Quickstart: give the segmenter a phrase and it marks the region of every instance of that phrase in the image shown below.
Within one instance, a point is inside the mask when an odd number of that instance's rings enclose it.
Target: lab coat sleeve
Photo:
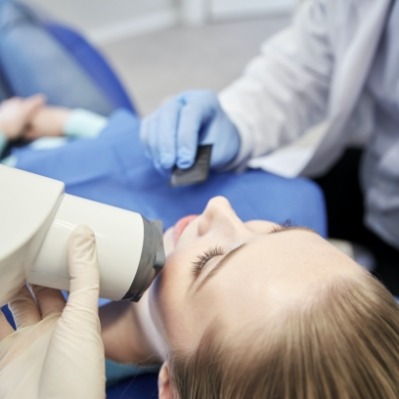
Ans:
[[[269,153],[294,140],[306,132],[308,128],[321,121],[326,113],[333,62],[332,50],[329,42],[325,0],[309,0],[304,2],[296,14],[290,27],[282,31],[264,43],[260,54],[249,63],[242,76],[219,94],[222,106],[240,132],[241,144],[239,155],[231,166],[236,167],[245,166],[249,160]]]

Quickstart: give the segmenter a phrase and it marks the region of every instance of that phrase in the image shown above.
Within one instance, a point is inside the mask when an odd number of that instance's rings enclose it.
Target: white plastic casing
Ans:
[[[121,299],[129,289],[135,276],[140,260],[143,246],[144,234],[143,218],[140,214],[92,201],[69,195],[64,193],[64,184],[58,181],[15,169],[0,165],[0,305],[7,303],[16,290],[27,280],[31,283],[65,290],[69,290],[69,280],[67,268],[67,246],[70,235],[74,228],[82,224],[88,225],[95,232],[100,273],[100,297],[116,300]]]
[[[1,165],[0,166],[0,185],[1,189],[0,200],[0,305],[6,304],[11,297],[21,286],[26,278],[26,270],[35,258],[63,195],[64,189],[63,183]]]
[[[28,271],[27,279],[29,283],[67,290],[69,286],[69,278],[67,266],[67,249],[68,241],[72,231],[79,225],[83,224],[89,226],[95,233],[98,259],[100,271],[100,297],[116,300],[122,299],[132,284],[140,261],[144,237],[143,219],[139,214],[96,202],[73,196],[64,194],[36,259]]]

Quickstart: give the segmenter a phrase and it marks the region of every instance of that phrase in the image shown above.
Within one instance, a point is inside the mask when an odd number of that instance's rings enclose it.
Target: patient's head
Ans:
[[[237,217],[226,200],[220,197],[211,200],[202,215],[181,220],[165,236],[166,247],[172,251],[154,289],[155,312],[154,316],[170,351],[169,357],[160,374],[161,385],[160,396],[200,398],[354,398],[396,398],[399,394],[399,326],[397,305],[387,290],[359,266],[315,233],[306,229],[280,226],[273,223],[259,221],[244,223]]]

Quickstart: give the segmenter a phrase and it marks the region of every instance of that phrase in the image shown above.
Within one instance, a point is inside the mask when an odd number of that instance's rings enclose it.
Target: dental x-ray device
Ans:
[[[26,281],[33,284],[66,290],[70,289],[67,265],[67,245],[71,232],[79,225],[84,224],[90,227],[95,234],[100,275],[100,297],[115,300],[123,299],[138,300],[162,268],[165,260],[161,224],[156,221],[150,221],[137,213],[66,194],[62,182],[20,170],[0,165],[0,305],[4,305],[11,297]]]

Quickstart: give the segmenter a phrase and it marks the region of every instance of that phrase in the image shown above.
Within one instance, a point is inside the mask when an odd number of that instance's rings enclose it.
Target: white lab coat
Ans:
[[[397,44],[399,36],[399,0],[308,0],[303,2],[294,19],[292,25],[265,43],[259,56],[248,65],[243,76],[233,83],[220,94],[221,105],[239,129],[241,137],[241,149],[233,167],[258,167],[288,177],[303,175],[314,176],[324,173],[338,158],[346,147],[358,136],[367,137],[362,165],[361,181],[364,193],[366,210],[365,221],[369,227],[389,243],[399,249],[399,48]]]
[[[354,134],[368,134],[372,126],[368,99],[362,93],[375,52],[382,33],[391,1],[387,0],[309,0],[303,2],[294,19],[292,25],[265,43],[262,48],[262,53],[249,64],[243,76],[223,91],[219,96],[223,107],[240,131],[242,144],[235,166],[247,164],[286,176],[295,176],[299,174],[314,175],[325,171],[339,156],[347,144],[355,139]]]

